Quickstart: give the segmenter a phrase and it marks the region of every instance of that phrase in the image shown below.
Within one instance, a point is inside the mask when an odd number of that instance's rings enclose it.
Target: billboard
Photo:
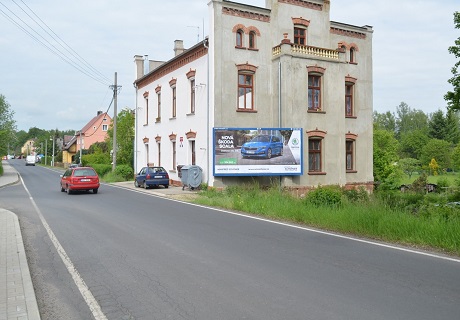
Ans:
[[[214,176],[259,176],[263,175],[270,176],[299,175],[303,175],[302,142],[302,128],[213,128],[213,172]]]

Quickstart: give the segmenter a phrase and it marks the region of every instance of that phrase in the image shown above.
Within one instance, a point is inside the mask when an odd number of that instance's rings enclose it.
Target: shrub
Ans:
[[[352,189],[348,190],[344,189],[343,192],[344,196],[351,202],[365,202],[369,201],[369,195],[365,189],[366,188],[361,187],[358,189]]]
[[[132,180],[134,176],[134,172],[132,168],[128,165],[119,165],[115,167],[114,174],[119,176],[125,179],[126,180]]]
[[[375,194],[376,198],[379,200],[382,206],[392,209],[407,210],[411,211],[423,202],[424,198],[424,194],[418,193],[409,192],[389,191],[381,191]]]
[[[110,164],[111,162],[110,155],[106,153],[96,153],[92,154],[82,155],[82,165],[85,166],[97,164]]]
[[[447,177],[440,177],[437,181],[437,191],[440,192],[444,191],[450,186],[449,179],[448,181]]]
[[[112,165],[104,164],[88,164],[88,165],[93,167],[101,178],[103,176],[105,175],[112,170]]]
[[[311,204],[317,207],[323,206],[336,207],[342,205],[342,193],[341,189],[337,186],[329,186],[321,187],[321,186],[309,192],[306,197],[306,202]]]
[[[428,182],[428,178],[426,174],[424,173],[423,172],[412,184],[412,189],[414,192],[425,193],[426,191],[426,186]]]
[[[1,161],[0,162],[0,176],[3,175],[3,171],[4,173],[3,168]]]
[[[113,182],[120,182],[125,181],[127,180],[123,177],[111,171],[108,171],[103,177],[104,182],[112,183]]]

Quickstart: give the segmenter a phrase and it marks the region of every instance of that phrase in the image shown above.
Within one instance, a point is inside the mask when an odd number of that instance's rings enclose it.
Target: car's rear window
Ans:
[[[79,169],[74,171],[74,176],[95,176],[97,175],[95,171],[92,169]]]
[[[164,173],[167,171],[164,168],[160,167],[152,167],[154,168],[149,168],[149,172],[152,173]]]

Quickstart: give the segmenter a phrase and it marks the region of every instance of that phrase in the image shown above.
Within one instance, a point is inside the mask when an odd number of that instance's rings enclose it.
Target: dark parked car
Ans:
[[[250,157],[263,157],[269,159],[274,155],[283,155],[283,144],[280,137],[271,135],[258,135],[248,142],[244,143],[241,148],[241,153],[243,158]]]
[[[145,189],[156,186],[162,185],[166,188],[170,187],[169,186],[169,175],[163,167],[157,166],[155,167],[145,167],[141,169],[135,178],[134,185],[137,187],[144,187]]]
[[[61,179],[60,184],[61,188],[61,192],[66,191],[68,195],[75,191],[87,191],[92,190],[96,194],[100,186],[99,176],[93,168],[89,167],[75,167],[67,169],[63,175],[61,175]]]

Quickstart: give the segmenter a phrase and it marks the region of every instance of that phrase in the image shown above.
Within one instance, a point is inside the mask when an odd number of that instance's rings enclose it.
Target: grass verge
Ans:
[[[288,193],[275,188],[262,190],[257,186],[244,186],[240,187],[230,187],[223,191],[212,189],[202,191],[197,198],[193,199],[194,203],[244,212],[270,219],[298,224],[363,237],[441,252],[460,256],[460,209],[441,206],[419,204],[421,209],[415,211],[413,205],[402,208],[391,203],[386,203],[383,197],[370,196],[364,200],[351,201],[342,194],[340,201],[333,204],[321,205],[309,198],[301,199],[293,197]]]

